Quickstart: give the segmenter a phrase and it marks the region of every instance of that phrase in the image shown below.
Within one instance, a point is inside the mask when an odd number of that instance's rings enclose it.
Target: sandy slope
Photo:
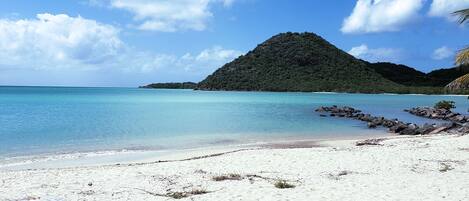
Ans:
[[[469,200],[469,135],[464,136],[438,136],[389,139],[383,142],[384,146],[354,146],[354,141],[341,141],[329,142],[327,147],[312,148],[247,150],[194,160],[159,163],[60,169],[17,171],[0,171],[0,200],[172,200],[173,198],[159,196],[154,194],[164,195],[169,192],[188,191],[202,189],[210,192],[206,194],[190,196],[182,200],[211,200],[215,201],[226,200]],[[232,173],[241,174],[241,180],[213,181],[213,176]],[[277,179],[284,179],[297,187],[288,189],[280,189],[273,187]]]

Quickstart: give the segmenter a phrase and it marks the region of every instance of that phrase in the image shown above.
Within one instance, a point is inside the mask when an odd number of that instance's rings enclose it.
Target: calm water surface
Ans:
[[[348,105],[361,109],[365,112],[390,118],[398,118],[404,121],[422,123],[428,120],[412,116],[402,111],[403,109],[418,106],[432,105],[439,100],[452,100],[457,102],[457,112],[466,113],[469,102],[464,96],[385,95],[305,93],[230,92],[214,92],[183,90],[156,90],[125,88],[77,88],[55,87],[0,87],[0,157],[45,153],[49,153],[117,149],[167,149],[203,146],[222,143],[236,143],[277,138],[315,138],[386,134],[385,130],[369,130],[364,123],[352,120],[329,118],[322,118],[313,112],[316,107],[327,105]]]

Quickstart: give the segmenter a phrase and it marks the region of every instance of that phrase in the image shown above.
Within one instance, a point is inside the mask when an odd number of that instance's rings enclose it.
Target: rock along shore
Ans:
[[[329,113],[329,116],[336,117],[349,118],[367,122],[369,128],[376,128],[380,126],[388,128],[389,132],[394,133],[401,135],[420,135],[435,134],[443,132],[457,133],[466,134],[469,132],[469,125],[467,121],[466,117],[463,116],[462,121],[454,122],[443,123],[439,125],[435,124],[425,124],[422,126],[412,123],[408,123],[400,121],[397,119],[387,119],[383,117],[378,117],[367,114],[362,113],[362,111],[356,109],[348,106],[341,107],[335,106],[329,107],[319,107],[314,111],[321,113],[320,116],[328,116],[323,113]],[[451,119],[454,118],[461,119],[461,115],[457,115],[452,115]]]
[[[418,107],[414,108],[403,110],[417,116],[433,119],[438,119],[445,120],[457,123],[464,124],[469,122],[469,116],[465,116],[459,113],[452,112],[451,110],[443,109],[438,109],[431,107]]]

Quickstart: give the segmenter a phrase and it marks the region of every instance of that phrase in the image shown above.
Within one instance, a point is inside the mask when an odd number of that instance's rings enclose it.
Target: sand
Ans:
[[[436,135],[423,137],[389,137],[374,146],[355,146],[356,140],[340,140],[309,144],[302,142],[291,145],[284,143],[238,150],[228,150],[218,154],[214,150],[205,152],[187,153],[185,157],[181,154],[170,161],[81,167],[28,170],[0,170],[0,200],[172,200],[178,196],[185,197],[180,200],[205,200],[210,201],[233,200],[388,200],[469,200],[469,136],[447,135]],[[281,180],[295,187],[282,189],[274,187],[276,183]],[[226,180],[218,181],[213,180],[217,177]]]

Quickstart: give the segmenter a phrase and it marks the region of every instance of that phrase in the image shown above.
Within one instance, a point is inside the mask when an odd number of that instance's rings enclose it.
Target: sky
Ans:
[[[2,0],[0,7],[0,85],[43,86],[102,86],[133,87],[155,82],[200,81],[224,64],[246,53],[276,34],[284,32],[315,32],[339,48],[359,58],[374,62],[385,61],[408,65],[424,72],[454,66],[454,58],[457,51],[469,44],[469,28],[465,25],[459,25],[452,12],[469,7],[469,0],[262,0],[77,0],[73,1],[41,0]]]

